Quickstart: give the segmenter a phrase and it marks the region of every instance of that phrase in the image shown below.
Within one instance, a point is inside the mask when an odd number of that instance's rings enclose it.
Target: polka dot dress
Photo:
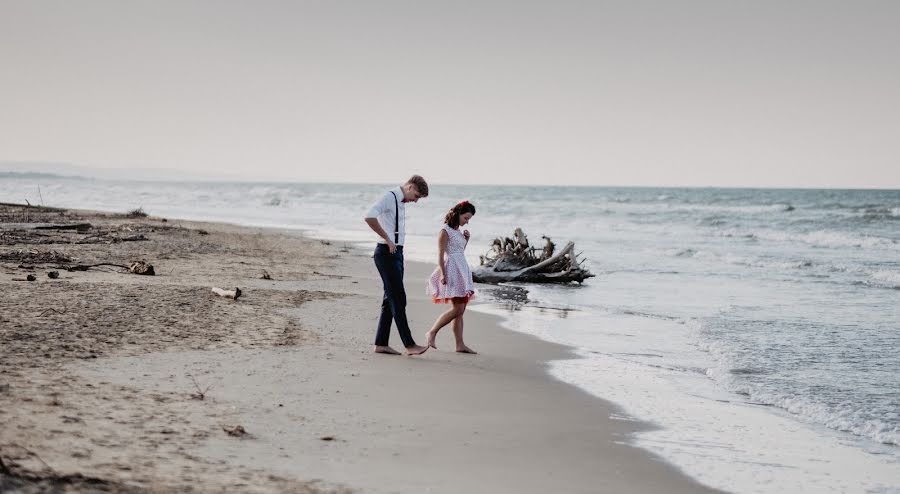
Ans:
[[[449,303],[455,298],[471,299],[474,294],[474,286],[470,269],[464,253],[467,242],[462,232],[445,224],[443,227],[449,237],[445,260],[445,272],[446,284],[441,283],[441,273],[439,268],[435,269],[427,283],[427,291],[435,303]]]

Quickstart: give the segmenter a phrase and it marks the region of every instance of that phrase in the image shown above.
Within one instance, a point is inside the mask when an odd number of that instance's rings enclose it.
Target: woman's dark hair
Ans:
[[[476,210],[473,204],[467,201],[462,201],[449,210],[445,217],[445,223],[452,228],[459,228],[460,216],[467,213],[475,214]]]

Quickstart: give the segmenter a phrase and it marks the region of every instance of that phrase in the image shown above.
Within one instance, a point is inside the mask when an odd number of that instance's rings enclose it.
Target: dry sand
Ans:
[[[65,487],[78,492],[518,492],[709,492],[648,453],[627,445],[629,435],[647,425],[609,418],[619,413],[613,406],[545,375],[546,361],[570,357],[568,349],[500,328],[495,317],[471,312],[466,315],[467,342],[482,354],[474,356],[453,353],[449,327],[438,338],[438,348],[418,357],[374,355],[370,351],[380,299],[380,281],[368,254],[278,231],[77,211],[50,211],[0,205],[0,490],[36,492]],[[422,291],[430,267],[411,263],[407,267],[410,319],[421,344],[426,330],[444,307],[431,304]],[[105,262],[124,265],[141,258],[154,265],[157,276],[140,276],[109,266],[46,277],[52,267]],[[85,231],[33,230],[35,224],[91,223]],[[214,296],[209,287],[241,287],[243,295],[236,301]],[[240,425],[248,432],[242,437],[230,436],[224,430]],[[38,281],[11,281],[33,272]],[[274,279],[262,281],[263,269]]]

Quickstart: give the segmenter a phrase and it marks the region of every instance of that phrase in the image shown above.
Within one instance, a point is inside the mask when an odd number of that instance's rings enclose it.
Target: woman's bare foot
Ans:
[[[419,355],[425,353],[429,347],[425,346],[414,345],[406,348],[407,355],[413,356],[414,355]]]
[[[427,346],[432,348],[437,349],[435,341],[436,337],[436,332],[430,331],[426,333],[427,339]]]
[[[376,353],[380,353],[392,355],[400,355],[400,353],[389,346],[380,346],[376,345],[374,348],[374,352]]]
[[[463,344],[464,345],[458,345],[456,349],[456,352],[460,353],[473,354],[477,354],[477,352],[475,351]]]

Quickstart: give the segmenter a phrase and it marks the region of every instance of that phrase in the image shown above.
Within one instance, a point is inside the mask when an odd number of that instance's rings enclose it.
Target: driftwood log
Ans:
[[[235,300],[241,296],[241,292],[240,288],[236,288],[233,290],[226,290],[218,287],[214,287],[210,290],[214,293],[219,296],[227,298],[231,298]]]
[[[473,272],[473,278],[476,282],[493,284],[512,281],[546,283],[557,283],[582,282],[586,279],[595,276],[586,269],[582,268],[573,242],[569,242],[556,253],[556,247],[549,237],[541,237],[545,240],[542,248],[532,247],[521,228],[516,228],[512,238],[496,238],[492,243],[491,249],[480,258],[481,266]]]

